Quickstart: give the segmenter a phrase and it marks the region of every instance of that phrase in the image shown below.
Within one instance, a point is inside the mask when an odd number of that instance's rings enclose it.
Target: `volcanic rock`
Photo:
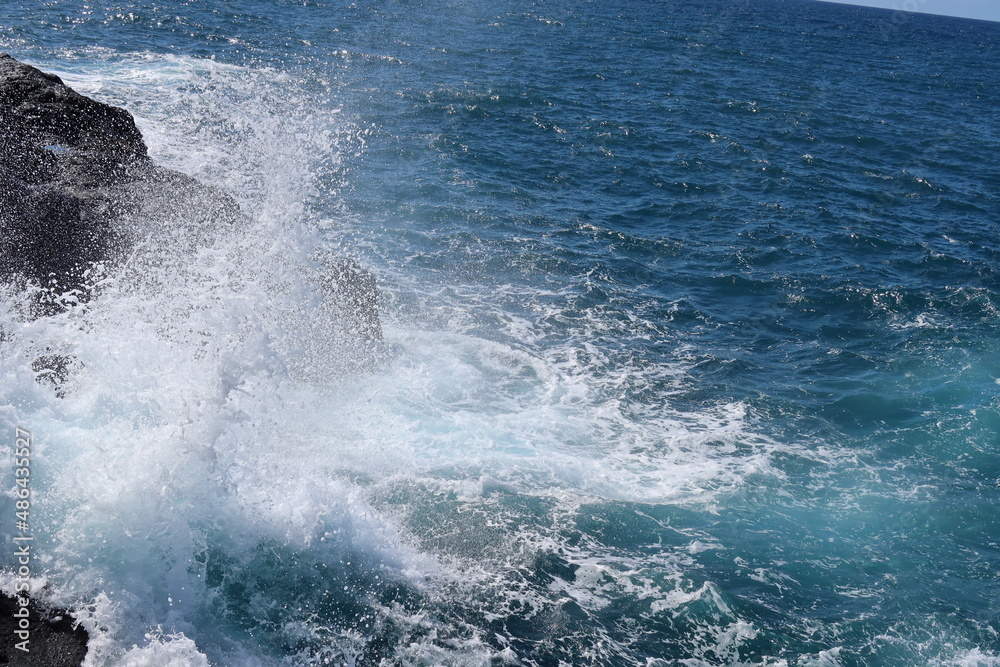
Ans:
[[[88,633],[63,612],[44,609],[33,602],[27,607],[21,607],[14,598],[0,594],[0,665],[9,665],[13,667],[78,667],[82,665],[88,650]],[[24,608],[29,609],[27,630],[22,630],[27,638],[27,644],[17,633],[21,627],[15,613]]]
[[[154,165],[132,116],[125,110],[82,96],[65,85],[60,79],[0,53],[0,280],[20,282],[42,288],[36,314],[43,315],[59,311],[59,295],[76,291],[76,300],[86,300],[90,295],[87,273],[95,264],[120,258],[143,231],[184,223],[199,227],[236,223],[241,217],[238,204],[229,196],[186,175]],[[135,231],[139,219],[143,230]]]

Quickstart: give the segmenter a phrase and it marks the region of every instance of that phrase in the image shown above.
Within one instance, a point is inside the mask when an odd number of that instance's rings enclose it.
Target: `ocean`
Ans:
[[[624,666],[999,666],[1000,648],[1000,24],[799,0],[358,0],[47,0],[8,0],[0,13],[0,51],[59,76],[77,91],[132,112],[155,161],[231,193],[253,222],[197,249],[164,243],[138,249],[148,273],[109,266],[98,298],[58,315],[25,321],[15,292],[0,293],[0,374],[0,485],[13,490],[15,429],[32,434],[33,586],[47,601],[73,610],[91,636],[87,666],[275,665]],[[356,344],[316,305],[316,255],[350,256],[377,277],[384,340],[374,349]],[[74,369],[60,393],[36,380],[29,361],[43,351],[71,355]],[[2,588],[12,588],[15,496],[2,497]]]

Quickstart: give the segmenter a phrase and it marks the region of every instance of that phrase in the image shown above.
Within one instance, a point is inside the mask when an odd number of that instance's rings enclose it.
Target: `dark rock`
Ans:
[[[0,172],[0,278],[7,280],[19,279],[60,293],[83,287],[83,275],[86,269],[106,256],[111,234],[108,222],[86,206],[80,199],[52,188],[32,185]],[[42,314],[50,314],[51,308],[42,305]]]
[[[90,293],[86,272],[95,264],[121,258],[136,240],[162,230],[182,232],[189,249],[202,243],[209,230],[241,220],[239,205],[229,196],[186,175],[154,165],[132,116],[127,111],[84,97],[63,84],[60,79],[0,53],[0,280],[24,282],[41,288],[35,315],[48,315],[61,309],[59,294],[77,291],[76,301],[86,301]]]
[[[6,54],[0,54],[0,124],[5,145],[0,153],[0,172],[30,184],[45,184],[84,198],[94,195],[99,189],[121,178],[123,166],[148,158],[146,147],[131,115],[123,109],[103,104],[79,94],[64,85],[58,77],[21,63]]]
[[[88,632],[76,624],[69,614],[63,611],[46,609],[31,601],[28,607],[28,644],[24,645],[17,633],[19,619],[14,614],[21,608],[16,599],[5,595],[0,595],[0,665],[9,665],[19,667],[78,667],[82,665],[87,653]],[[29,650],[25,651],[18,648],[18,644]]]

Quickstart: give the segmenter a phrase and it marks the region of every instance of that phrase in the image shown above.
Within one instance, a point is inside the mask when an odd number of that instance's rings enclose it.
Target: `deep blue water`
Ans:
[[[34,476],[40,574],[52,601],[75,608],[91,633],[94,665],[748,665],[828,667],[871,665],[1000,666],[1000,24],[794,0],[456,1],[13,2],[0,14],[0,50],[61,76],[77,90],[132,111],[156,160],[233,193],[256,222],[191,258],[146,250],[163,275],[134,286],[125,267],[96,302],[64,316],[23,323],[13,295],[3,296],[0,321],[17,335],[3,343],[0,419],[32,430],[40,450]],[[380,284],[385,348],[359,365],[355,349],[316,308],[309,277],[316,251],[345,252],[372,270]],[[70,351],[82,364],[63,399],[36,382],[25,358],[42,347]]]

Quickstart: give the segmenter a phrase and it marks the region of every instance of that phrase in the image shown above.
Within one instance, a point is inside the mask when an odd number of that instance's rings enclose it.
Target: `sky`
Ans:
[[[826,0],[840,3],[928,13],[1000,21],[1000,0]]]

